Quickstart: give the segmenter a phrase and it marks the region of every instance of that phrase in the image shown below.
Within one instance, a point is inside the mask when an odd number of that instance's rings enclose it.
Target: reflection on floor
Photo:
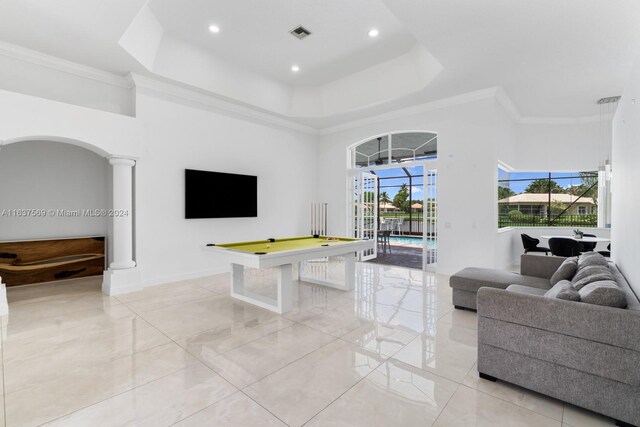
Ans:
[[[452,309],[448,278],[416,270],[365,263],[358,265],[357,290],[348,293],[303,283],[297,285],[295,310],[282,316],[230,299],[228,274],[154,287],[115,298],[101,294],[99,279],[80,279],[63,283],[8,289],[11,316],[2,320],[3,396],[5,416],[0,417],[9,426],[119,426],[123,425],[168,426],[233,425],[237,426],[328,425],[373,426],[485,425],[498,426],[570,426],[607,425],[609,420],[509,384],[481,381],[476,374],[476,314]],[[255,292],[272,293],[273,287],[264,283],[268,275],[256,275]]]
[[[392,244],[386,252],[381,250],[381,247],[378,248],[377,257],[374,259],[366,262],[388,265],[418,269],[422,269],[422,248],[404,245],[396,245]],[[435,259],[435,255],[434,257],[427,257],[427,259]]]

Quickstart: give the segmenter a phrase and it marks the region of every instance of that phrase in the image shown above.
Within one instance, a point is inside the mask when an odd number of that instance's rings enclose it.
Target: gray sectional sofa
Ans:
[[[458,308],[478,309],[478,370],[483,378],[490,380],[500,379],[605,415],[615,419],[618,425],[640,425],[640,292],[640,287],[634,289],[625,279],[615,264],[609,263],[599,270],[603,274],[608,269],[615,283],[592,282],[579,290],[572,288],[579,281],[560,283],[552,288],[550,279],[567,259],[523,254],[520,274],[488,269],[466,269],[451,277],[454,303]],[[595,273],[584,266],[573,276],[578,279]],[[609,290],[615,291],[615,298],[609,298]],[[619,305],[614,307],[600,304]]]

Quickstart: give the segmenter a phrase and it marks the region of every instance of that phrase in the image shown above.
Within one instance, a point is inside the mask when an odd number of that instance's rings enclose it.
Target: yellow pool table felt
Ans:
[[[274,243],[267,240],[221,244],[215,244],[215,246],[228,249],[250,253],[271,253],[307,249],[329,245],[332,246],[358,241],[360,239],[350,238],[321,236],[317,238],[310,236],[308,237],[302,237],[275,239]]]

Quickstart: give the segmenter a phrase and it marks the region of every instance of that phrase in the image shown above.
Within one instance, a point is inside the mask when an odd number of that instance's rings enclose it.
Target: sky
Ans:
[[[401,168],[393,169],[384,169],[375,171],[378,177],[383,178],[405,176],[405,178],[395,179],[385,179],[379,180],[380,189],[380,193],[386,192],[392,201],[394,197],[398,192],[402,184],[409,185],[409,180],[404,172]],[[423,177],[414,177],[412,181],[412,200],[423,200]],[[422,175],[424,169],[420,166],[407,168],[412,175]],[[393,187],[386,188],[391,185]]]

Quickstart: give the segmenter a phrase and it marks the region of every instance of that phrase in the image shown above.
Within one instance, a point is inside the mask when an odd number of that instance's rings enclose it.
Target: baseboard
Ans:
[[[142,287],[148,287],[161,285],[180,281],[185,280],[195,279],[203,277],[208,276],[219,274],[228,273],[229,272],[228,268],[217,268],[215,269],[201,270],[196,272],[192,272],[168,276],[156,277],[158,278],[145,279],[142,283]]]
[[[2,278],[0,276],[0,316],[3,316],[8,315],[9,311],[7,296],[6,289],[6,285],[2,282]]]
[[[110,295],[118,295],[142,290],[141,279],[141,273],[138,267],[127,269],[109,269],[104,272],[102,288],[103,293]]]

